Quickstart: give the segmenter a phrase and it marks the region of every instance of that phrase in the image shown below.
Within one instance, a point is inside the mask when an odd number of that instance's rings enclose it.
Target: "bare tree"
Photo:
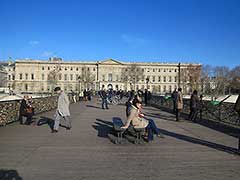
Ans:
[[[229,84],[230,91],[234,93],[240,93],[240,66],[237,66],[231,70],[229,74],[230,81]]]
[[[121,74],[121,78],[122,82],[126,83],[125,84],[125,87],[127,87],[128,83],[131,85],[131,89],[135,91],[136,85],[141,79],[143,72],[142,73],[142,68],[141,68],[135,64],[132,64],[132,65],[126,68],[123,68]]]
[[[181,69],[181,73],[180,71],[181,77],[180,75],[181,86],[182,88],[184,93],[189,93],[189,91],[198,90],[199,90],[200,86],[201,72],[201,66],[198,66],[191,64],[186,67],[182,68]]]
[[[4,68],[3,66],[5,65],[2,63],[0,65],[0,87],[6,87],[7,81],[7,73]]]
[[[59,78],[59,73],[61,70],[60,64],[59,64],[51,71],[50,71],[47,77],[48,81],[48,83],[50,86],[52,90],[57,86]]]
[[[213,73],[213,77],[212,82],[214,86],[213,89],[213,93],[216,95],[214,96],[224,95],[226,92],[226,87],[230,86],[229,85],[229,73],[230,71],[228,67],[222,66],[217,66],[216,68],[215,66]]]
[[[213,67],[209,65],[205,65],[202,67],[201,74],[201,89],[202,93],[208,94],[210,95],[212,91],[211,86],[211,79],[213,71]]]
[[[94,83],[95,79],[95,75],[90,72],[90,68],[85,66],[83,66],[80,74],[78,77],[78,81],[80,81],[81,82],[83,86],[82,88],[84,89],[91,88]]]

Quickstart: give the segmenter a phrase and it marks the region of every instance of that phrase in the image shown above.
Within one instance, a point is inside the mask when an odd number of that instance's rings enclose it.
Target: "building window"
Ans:
[[[15,80],[15,75],[12,75],[12,80]]]
[[[164,85],[163,88],[163,92],[166,92],[166,85]]]
[[[164,75],[163,80],[163,82],[166,82],[166,77]]]
[[[42,67],[42,70],[44,70],[44,67]]]
[[[108,81],[111,82],[112,82],[112,73],[109,73],[108,76]]]
[[[10,76],[9,74],[8,79],[11,80],[11,75]]]
[[[177,72],[177,69],[175,69],[175,72]]]
[[[93,68],[93,71],[95,71],[95,68]]]
[[[159,84],[158,88],[158,92],[161,92],[161,86]]]
[[[158,69],[158,72],[160,72],[160,69]]]
[[[72,71],[73,69],[71,66],[70,70]]]
[[[142,80],[144,83],[145,79],[145,76],[143,74],[142,76]]]
[[[28,80],[28,74],[26,72],[25,77],[25,79]]]
[[[171,72],[171,69],[169,69],[169,72]]]
[[[155,69],[153,69],[153,72],[155,72]]]
[[[172,78],[173,77],[169,76],[169,82],[172,82]]]
[[[177,82],[177,76],[175,76],[174,79],[175,82]]]
[[[44,80],[44,74],[42,74],[42,80]]]
[[[48,67],[48,70],[50,70],[50,67]]]
[[[73,79],[73,75],[71,73],[70,78],[71,82]]]
[[[67,74],[64,75],[64,80],[67,81]]]
[[[116,75],[116,81],[119,81],[119,75]]]
[[[144,72],[144,69],[142,69],[142,72]]]
[[[77,66],[76,71],[78,71],[79,70]]]
[[[34,74],[31,74],[31,79],[34,80]]]
[[[166,69],[162,70],[165,72],[166,72]]]
[[[158,82],[161,82],[161,76],[158,76]]]
[[[25,91],[28,91],[28,84],[25,84]]]
[[[152,79],[153,82],[155,82],[155,76],[153,76]]]
[[[102,75],[102,81],[105,81],[105,75]]]
[[[19,79],[22,80],[22,73],[19,74]]]
[[[67,71],[67,67],[65,67],[65,71]]]
[[[87,71],[90,71],[90,68],[88,66]]]
[[[62,74],[59,74],[59,80],[62,80]]]
[[[172,86],[170,84],[169,88],[169,92],[172,92]]]

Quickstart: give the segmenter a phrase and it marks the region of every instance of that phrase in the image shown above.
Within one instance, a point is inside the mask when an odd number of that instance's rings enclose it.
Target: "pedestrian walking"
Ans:
[[[72,90],[71,89],[71,94],[73,103],[74,103],[78,102],[76,100],[76,93]]]
[[[58,100],[57,109],[55,114],[55,118],[54,127],[52,131],[52,133],[57,133],[60,123],[61,120],[64,120],[66,124],[66,129],[69,130],[72,128],[70,116],[69,105],[69,99],[67,95],[62,91],[60,87],[57,87],[53,90],[59,95]]]
[[[109,109],[108,106],[107,98],[108,98],[107,92],[103,89],[104,90],[101,90],[99,94],[102,100],[102,109],[106,109],[104,108]]]
[[[176,105],[177,103],[176,112],[176,121],[180,121],[179,120],[181,113],[181,112],[183,108],[183,101],[182,92],[182,88],[178,88],[177,96],[177,100]]]

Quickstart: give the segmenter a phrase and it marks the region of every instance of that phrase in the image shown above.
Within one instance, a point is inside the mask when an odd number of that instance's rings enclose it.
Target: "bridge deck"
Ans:
[[[140,145],[136,145],[129,142],[122,145],[116,145],[112,143],[108,137],[112,130],[111,122],[113,117],[118,117],[125,119],[125,106],[110,106],[110,110],[102,110],[99,103],[95,102],[80,102],[75,104],[71,105],[71,111],[73,122],[73,128],[69,132],[61,127],[59,132],[55,134],[50,133],[50,129],[47,125],[39,126],[22,126],[16,123],[0,128],[0,171],[12,170],[16,170],[23,180],[57,180],[62,179],[66,180],[95,179],[101,180],[112,179],[166,179],[170,180],[175,179],[206,179],[217,180],[238,179],[240,175],[240,156],[235,154],[238,142],[237,138],[221,133],[198,124],[185,121],[175,123],[173,115],[151,107],[145,107],[145,113],[154,119],[159,127],[165,135],[164,139],[155,138],[154,142]],[[42,117],[53,118],[54,111],[38,115],[38,118]]]

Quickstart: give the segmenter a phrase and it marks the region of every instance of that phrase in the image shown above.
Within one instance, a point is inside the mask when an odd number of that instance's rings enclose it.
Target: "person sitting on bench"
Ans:
[[[148,137],[147,139],[148,141],[152,141],[153,140],[153,136],[154,132],[157,136],[158,137],[162,137],[162,134],[161,136],[160,132],[155,123],[152,119],[147,120],[140,117],[139,114],[140,113],[142,113],[138,110],[141,108],[142,102],[141,103],[138,99],[134,99],[133,102],[132,109],[131,107],[130,115],[128,117],[127,121],[124,126],[122,126],[123,129],[127,129],[130,125],[131,123],[135,129],[144,128],[146,129],[148,133]]]

